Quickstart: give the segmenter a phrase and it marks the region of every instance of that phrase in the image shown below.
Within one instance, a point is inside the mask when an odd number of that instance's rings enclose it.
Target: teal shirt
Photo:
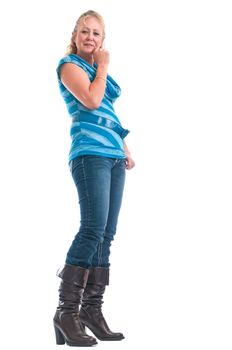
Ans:
[[[82,155],[95,155],[113,158],[126,158],[123,139],[129,132],[128,130],[123,128],[118,118],[115,113],[113,105],[114,101],[121,95],[121,90],[117,83],[113,80],[111,76],[107,74],[107,79],[105,93],[99,108],[91,110],[84,106],[77,98],[72,95],[66,87],[62,84],[59,73],[61,65],[68,62],[75,64],[83,69],[87,74],[90,80],[93,81],[96,75],[96,65],[92,66],[82,58],[75,54],[71,54],[61,59],[58,65],[57,70],[58,81],[61,94],[63,97],[67,107],[69,115],[72,119],[70,134],[72,140],[69,155],[69,162],[76,157]]]

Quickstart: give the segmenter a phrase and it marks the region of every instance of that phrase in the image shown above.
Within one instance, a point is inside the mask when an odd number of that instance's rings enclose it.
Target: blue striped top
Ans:
[[[63,97],[67,107],[69,115],[72,119],[70,134],[72,140],[69,155],[69,162],[76,157],[82,155],[95,155],[113,158],[125,158],[126,156],[124,150],[123,139],[129,132],[128,130],[123,128],[118,118],[115,113],[113,105],[114,101],[120,96],[121,90],[117,83],[113,80],[111,76],[107,74],[107,79],[105,93],[103,99],[99,108],[91,110],[86,107],[75,97],[71,93],[62,83],[59,72],[61,65],[68,62],[75,64],[83,69],[87,74],[91,82],[93,81],[96,75],[96,71],[97,65],[92,66],[82,58],[75,54],[71,54],[62,58],[59,62],[57,69],[58,82],[61,94]]]

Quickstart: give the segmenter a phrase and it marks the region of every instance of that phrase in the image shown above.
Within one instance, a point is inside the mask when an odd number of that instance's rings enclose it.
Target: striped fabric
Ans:
[[[61,59],[58,65],[57,70],[58,80],[60,91],[63,97],[72,120],[70,133],[72,141],[69,156],[69,162],[76,157],[82,155],[95,155],[113,158],[126,158],[123,145],[123,138],[130,132],[126,129],[123,129],[119,120],[115,113],[113,106],[114,101],[119,97],[121,90],[115,81],[108,74],[104,97],[100,106],[98,109],[91,110],[87,108],[76,98],[68,91],[61,81],[59,72],[61,65],[68,62],[75,64],[83,69],[87,74],[91,82],[95,78],[97,65],[92,66],[76,54],[71,54]]]

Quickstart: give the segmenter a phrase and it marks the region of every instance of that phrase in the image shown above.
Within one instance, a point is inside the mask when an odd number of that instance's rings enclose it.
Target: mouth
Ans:
[[[94,48],[95,46],[93,44],[89,43],[85,43],[84,45],[85,47],[89,47]]]

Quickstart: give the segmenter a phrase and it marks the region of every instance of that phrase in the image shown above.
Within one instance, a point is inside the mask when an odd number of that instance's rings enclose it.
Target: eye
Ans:
[[[94,32],[95,37],[96,36],[100,36],[100,33],[96,32]]]
[[[89,32],[86,30],[82,30],[81,33],[86,34]]]

